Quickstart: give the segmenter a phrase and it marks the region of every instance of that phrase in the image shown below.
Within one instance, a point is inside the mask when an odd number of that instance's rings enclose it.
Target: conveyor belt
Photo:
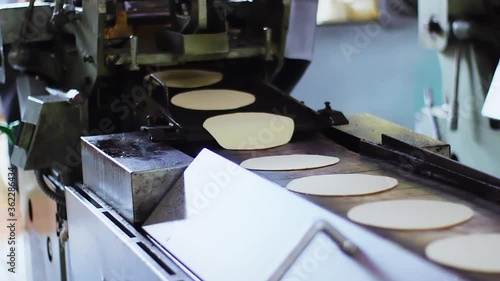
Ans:
[[[265,112],[290,117],[294,119],[296,133],[309,133],[328,127],[330,123],[327,118],[321,117],[318,113],[302,104],[288,95],[284,95],[278,90],[268,85],[250,72],[234,71],[224,72],[224,78],[221,82],[205,87],[195,89],[228,89],[246,92],[254,95],[256,99],[254,103],[238,109],[228,110],[203,111],[186,109],[172,105],[169,109],[171,115],[180,126],[183,127],[183,136],[188,142],[199,141],[208,141],[213,139],[211,135],[203,128],[202,124],[209,118],[215,116],[240,112]],[[193,89],[169,89],[170,97],[180,93],[186,92]]]
[[[382,160],[360,155],[337,144],[320,133],[307,138],[295,139],[289,144],[274,149],[255,151],[231,151],[215,148],[215,152],[237,163],[250,158],[270,155],[303,153],[310,154],[318,154],[339,157],[341,161],[335,165],[318,169],[299,171],[273,172],[259,171],[255,173],[284,187],[292,180],[306,176],[314,175],[348,173],[360,173],[389,176],[395,178],[399,181],[398,187],[392,190],[377,194],[352,197],[326,197],[298,194],[302,197],[344,217],[351,208],[360,204],[383,200],[416,198],[420,199],[441,200],[458,203],[468,206],[474,210],[475,216],[464,224],[441,230],[411,231],[394,231],[368,227],[368,229],[411,250],[419,255],[424,256],[426,245],[435,240],[451,236],[476,233],[500,233],[500,206],[469,193],[459,190],[455,187],[427,178],[406,172],[402,163],[390,163]],[[473,280],[500,280],[500,274],[486,274],[463,271],[456,271]]]

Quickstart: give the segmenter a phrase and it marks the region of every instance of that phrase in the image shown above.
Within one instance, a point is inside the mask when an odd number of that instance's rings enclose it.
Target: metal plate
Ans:
[[[150,249],[151,243],[145,239],[106,205],[93,199],[89,191],[68,187],[66,193],[69,239],[69,250],[68,267],[70,271],[70,280],[79,281],[95,280],[111,281],[124,280],[137,281],[141,280],[156,281],[170,281],[191,280],[177,267],[158,253],[149,253],[144,249]],[[160,267],[160,263],[164,263],[164,267]]]
[[[462,280],[459,276],[451,274],[392,244],[375,236],[353,224],[280,188],[276,185],[248,171],[208,150],[203,150],[184,173],[185,184],[181,192],[172,195],[184,197],[183,206],[185,214],[172,221],[143,226],[144,230],[166,249],[187,266],[201,279],[222,281],[227,280],[268,280],[287,258],[313,225],[319,221],[325,221],[336,228],[361,249],[361,254],[353,259],[338,251],[334,252],[335,258],[323,280]],[[159,213],[168,214],[169,210],[180,208],[171,204]],[[171,190],[164,200],[171,200]]]

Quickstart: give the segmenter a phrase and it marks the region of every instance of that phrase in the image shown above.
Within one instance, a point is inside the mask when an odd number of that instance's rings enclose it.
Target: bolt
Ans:
[[[90,55],[85,55],[83,58],[83,62],[90,63],[94,63],[94,60],[92,56]]]

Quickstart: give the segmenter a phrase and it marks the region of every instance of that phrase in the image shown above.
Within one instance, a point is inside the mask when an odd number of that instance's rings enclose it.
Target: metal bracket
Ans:
[[[350,123],[349,122],[348,120],[341,111],[333,110],[330,105],[330,102],[325,102],[325,108],[317,111],[323,116],[327,117],[330,121],[332,126],[346,125]]]
[[[175,126],[171,125],[165,125],[161,126],[141,126],[141,131],[146,131],[149,133],[150,139],[153,142],[161,142],[170,141],[181,140],[183,139],[179,131]]]
[[[292,267],[302,254],[307,248],[319,233],[324,233],[346,254],[350,256],[355,256],[361,251],[358,247],[344,236],[344,235],[328,222],[322,220],[315,223],[308,231],[304,236],[296,247],[292,251],[287,259],[283,263],[275,272],[269,280],[272,281],[277,281],[281,280]]]

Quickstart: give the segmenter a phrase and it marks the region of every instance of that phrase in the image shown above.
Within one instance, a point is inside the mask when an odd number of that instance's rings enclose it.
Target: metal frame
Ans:
[[[75,277],[74,281],[86,281],[90,275],[100,273],[95,271],[102,270],[102,280],[111,281],[125,280],[159,280],[178,281],[199,280],[185,267],[167,252],[161,251],[145,236],[138,231],[109,206],[84,185],[66,186],[66,196],[68,204],[69,248],[69,275]],[[110,264],[115,263],[114,259],[108,259],[110,242],[117,247],[112,248],[113,257],[122,257],[124,261],[137,260],[130,269],[121,264]],[[76,254],[86,253],[97,259],[89,260],[86,254],[83,258],[88,262],[78,262]],[[107,266],[100,266],[97,257],[102,257]],[[134,276],[141,274],[139,279],[126,275],[131,270]],[[156,279],[142,279],[147,276]],[[116,272],[117,268],[124,272]]]

